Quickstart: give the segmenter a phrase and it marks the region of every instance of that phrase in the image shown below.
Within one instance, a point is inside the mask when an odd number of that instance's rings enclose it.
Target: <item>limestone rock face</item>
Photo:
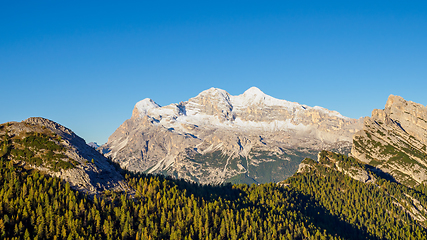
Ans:
[[[426,149],[427,141],[427,107],[420,104],[404,100],[402,97],[390,95],[383,111],[378,109],[373,110],[371,118],[367,117],[364,120],[363,129],[354,135],[354,140],[351,152],[353,156],[392,175],[397,181],[410,186],[414,186],[423,183],[427,180],[427,153]]]
[[[311,107],[274,98],[265,94],[257,88],[253,87],[240,95],[234,97],[222,89],[212,88],[205,91],[187,101],[162,107],[150,99],[144,99],[136,104],[131,118],[127,120],[110,136],[108,142],[99,149],[129,170],[170,175],[202,183],[220,183],[226,181],[251,183],[258,182],[280,181],[296,172],[299,163],[306,157],[316,156],[317,152],[324,149],[329,149],[344,153],[349,153],[353,134],[361,129],[363,121],[345,117],[337,112],[318,107]]]
[[[85,141],[69,129],[57,123],[47,119],[38,117],[33,117],[20,122],[11,122],[6,124],[2,124],[0,128],[0,136],[6,132],[11,136],[11,142],[14,149],[23,149],[19,141],[23,139],[31,133],[43,134],[49,136],[57,136],[53,139],[50,139],[52,142],[65,148],[64,152],[60,152],[66,156],[62,159],[66,162],[73,162],[74,167],[70,169],[61,169],[58,171],[54,171],[46,165],[36,165],[23,161],[12,152],[10,155],[10,159],[28,168],[35,168],[50,175],[58,177],[70,183],[71,187],[75,189],[86,193],[90,195],[99,193],[106,190],[119,191],[128,191],[129,188],[121,175],[107,158],[98,152],[92,147],[88,146]],[[36,150],[40,155],[44,150]]]

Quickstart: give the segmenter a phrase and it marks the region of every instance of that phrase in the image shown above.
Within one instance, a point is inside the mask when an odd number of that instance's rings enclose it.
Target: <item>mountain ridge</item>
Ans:
[[[20,122],[9,122],[1,125],[0,130],[0,134],[3,138],[2,144],[6,150],[2,152],[1,156],[18,164],[31,169],[37,169],[52,176],[58,177],[70,183],[72,188],[86,193],[90,195],[101,193],[106,190],[125,191],[130,190],[120,173],[110,161],[93,148],[86,144],[85,140],[81,138],[71,130],[53,121],[39,117],[32,117]]]

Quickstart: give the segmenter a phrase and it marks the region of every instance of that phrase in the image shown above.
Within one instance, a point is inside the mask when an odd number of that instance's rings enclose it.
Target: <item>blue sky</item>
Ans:
[[[104,143],[120,124],[130,117],[135,103],[149,96],[161,106],[186,100],[211,87],[221,88],[237,96],[254,85],[273,97],[312,106],[316,105],[337,111],[346,116],[356,118],[370,115],[374,108],[383,108],[389,94],[400,95],[406,99],[427,105],[427,2],[421,1],[131,1],[0,1],[0,65],[1,101],[0,122],[20,121],[32,116],[39,116],[51,119],[70,128],[88,142]]]

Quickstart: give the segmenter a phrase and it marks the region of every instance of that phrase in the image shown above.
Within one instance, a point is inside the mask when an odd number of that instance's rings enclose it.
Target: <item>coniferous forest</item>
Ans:
[[[24,168],[18,161],[10,160],[10,155],[14,150],[6,134],[2,144],[0,160],[0,239],[188,239],[379,239],[421,239],[426,238],[425,220],[427,201],[424,187],[412,189],[372,172],[363,164],[352,158],[328,152],[321,152],[319,162],[307,158],[303,163],[311,166],[310,171],[303,171],[280,183],[242,185],[202,185],[162,176],[131,173],[124,170],[122,172],[128,184],[134,190],[127,192],[115,192],[107,191],[100,195],[88,196],[71,188],[69,184],[59,179],[45,175],[37,170]],[[363,183],[352,178],[328,164],[331,158],[338,162],[341,169],[357,168],[366,170],[376,178],[375,182]],[[413,212],[414,207],[417,211],[418,215]]]
[[[126,173],[126,180],[135,189],[135,193],[123,193],[107,192],[101,196],[89,197],[71,189],[69,184],[62,181],[42,174],[35,170],[25,170],[9,161],[2,159],[0,163],[1,167],[0,214],[0,233],[2,239],[420,239],[425,238],[426,232],[423,223],[416,221],[393,201],[407,195],[427,201],[422,193],[383,179],[379,180],[377,185],[362,183],[331,169],[321,166],[310,172],[296,175],[286,181],[285,186],[272,183],[259,185],[224,185],[218,186],[200,185],[158,176]]]

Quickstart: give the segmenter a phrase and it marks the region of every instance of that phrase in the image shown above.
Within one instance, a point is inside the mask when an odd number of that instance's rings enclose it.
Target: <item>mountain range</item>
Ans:
[[[162,107],[149,99],[136,103],[131,119],[124,122],[110,138],[108,143],[97,149],[93,142],[88,144],[68,128],[45,118],[33,117],[23,121],[0,124],[0,239],[254,239],[425,239],[427,232],[427,188],[426,181],[427,107],[390,94],[384,109],[373,109],[372,116],[357,120],[344,117],[336,112],[275,99],[253,87],[239,96],[232,96],[223,90],[212,88],[187,101]],[[233,185],[228,183],[259,183]]]
[[[404,99],[398,96],[390,95],[384,109],[373,109],[372,116],[359,119],[353,119],[343,116],[337,112],[318,107],[313,107],[274,98],[265,94],[259,89],[252,87],[239,96],[232,96],[222,89],[211,88],[186,101],[162,107],[150,99],[145,99],[135,104],[131,118],[125,121],[110,137],[107,143],[96,149],[95,143],[88,144],[69,129],[50,120],[42,118],[30,118],[20,123],[12,122],[0,125],[0,136],[5,139],[1,142],[3,146],[0,156],[8,156],[26,167],[35,168],[68,181],[76,189],[92,194],[107,190],[130,191],[119,172],[120,167],[130,171],[164,175],[203,184],[234,183],[255,183],[280,182],[296,173],[303,159],[307,158],[316,159],[319,151],[326,150],[351,156],[370,166],[372,171],[386,176],[391,180],[411,187],[424,186],[427,179],[427,107]]]
[[[149,98],[136,103],[131,118],[127,120],[110,136],[107,143],[98,149],[130,171],[164,174],[201,183],[220,183],[224,182],[241,183],[254,183],[279,182],[292,175],[298,168],[298,164],[306,157],[315,157],[319,151],[326,149],[346,154],[350,152],[353,134],[362,129],[362,119],[352,119],[321,107],[313,107],[274,98],[265,94],[256,87],[252,87],[239,96],[233,96],[221,89],[211,88],[186,101],[162,107]]]

